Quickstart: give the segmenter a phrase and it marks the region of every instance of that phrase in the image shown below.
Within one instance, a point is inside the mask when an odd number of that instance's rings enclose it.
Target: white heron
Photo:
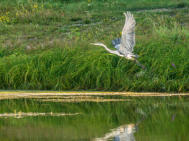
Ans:
[[[128,13],[124,13],[125,17],[125,24],[123,28],[122,33],[121,39],[119,38],[116,39],[112,41],[112,43],[116,49],[117,50],[112,50],[107,47],[107,46],[102,43],[91,43],[91,44],[104,47],[109,53],[117,55],[121,57],[125,57],[127,59],[135,61],[138,65],[144,69],[145,67],[137,60],[138,56],[139,55],[135,55],[133,52],[135,44],[135,26],[136,22],[133,16],[130,12],[126,12]]]

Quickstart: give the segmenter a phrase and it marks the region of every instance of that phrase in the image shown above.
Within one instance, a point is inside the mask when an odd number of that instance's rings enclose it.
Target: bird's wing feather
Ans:
[[[119,50],[121,42],[121,38],[117,38],[113,40],[112,39],[112,43],[114,47],[118,50]]]
[[[129,53],[132,53],[135,45],[135,24],[136,24],[135,20],[133,16],[130,12],[126,12],[128,13],[124,13],[125,17],[125,24],[122,31],[121,44],[119,51],[125,55]]]
[[[117,38],[113,40],[112,39],[112,43],[114,47],[119,44],[121,43],[121,38]]]

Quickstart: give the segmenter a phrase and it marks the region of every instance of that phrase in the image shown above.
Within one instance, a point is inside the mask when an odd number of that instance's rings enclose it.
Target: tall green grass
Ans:
[[[135,2],[118,0],[119,1],[95,1],[90,2],[86,1],[74,2],[76,1],[66,2],[56,1],[53,6],[52,1],[41,2],[37,1],[20,1],[18,4],[15,0],[15,7],[6,5],[6,1],[1,1],[2,5],[0,7],[2,14],[10,13],[6,15],[10,18],[10,22],[0,24],[0,89],[28,89],[51,90],[100,90],[123,91],[143,91],[184,92],[189,91],[189,63],[188,56],[189,50],[188,41],[189,33],[187,23],[187,9],[179,11],[151,13],[149,12],[141,12],[137,13],[133,12],[137,22],[136,31],[136,37],[137,41],[135,49],[135,53],[140,56],[139,61],[146,66],[146,70],[143,70],[133,62],[108,53],[103,48],[90,45],[91,42],[100,41],[111,47],[111,40],[119,36],[124,22],[124,17],[121,13],[130,8],[120,9],[118,5],[129,5],[134,9],[137,7]],[[167,5],[162,1],[152,1],[148,3],[154,6],[159,4],[167,8]],[[108,4],[113,7],[105,11],[103,10]],[[88,7],[88,3],[92,3],[92,7]],[[168,1],[170,3],[177,4],[177,2]],[[79,26],[76,24],[85,24],[85,26]],[[112,5],[114,2],[118,4]],[[96,11],[97,9],[101,12]]]
[[[19,54],[17,55],[9,55],[0,59],[1,72],[0,73],[0,87],[3,89],[16,89],[65,90],[92,90],[137,91],[152,91],[183,92],[189,90],[188,84],[189,76],[189,62],[187,57],[188,55],[188,41],[182,41],[183,39],[188,37],[187,32],[179,27],[173,26],[173,28],[169,29],[163,26],[155,27],[154,33],[154,37],[149,38],[147,43],[142,43],[142,40],[139,40],[136,49],[140,56],[139,61],[146,66],[146,70],[143,70],[133,62],[105,52],[101,47],[97,47],[91,46],[85,42],[81,42],[72,46],[56,47],[53,49],[47,50],[41,53],[24,55]]]

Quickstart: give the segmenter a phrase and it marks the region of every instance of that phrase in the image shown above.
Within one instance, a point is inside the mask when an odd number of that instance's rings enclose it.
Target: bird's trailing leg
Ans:
[[[136,64],[142,68],[143,69],[145,69],[145,66],[140,63],[136,58],[135,60]]]

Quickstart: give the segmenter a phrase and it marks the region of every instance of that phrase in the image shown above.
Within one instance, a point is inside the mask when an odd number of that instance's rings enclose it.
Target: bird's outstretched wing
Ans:
[[[132,53],[135,45],[135,24],[136,24],[135,20],[133,16],[130,12],[126,12],[128,13],[124,13],[125,17],[125,24],[122,31],[121,44],[119,51],[123,54],[125,55],[128,54]]]

